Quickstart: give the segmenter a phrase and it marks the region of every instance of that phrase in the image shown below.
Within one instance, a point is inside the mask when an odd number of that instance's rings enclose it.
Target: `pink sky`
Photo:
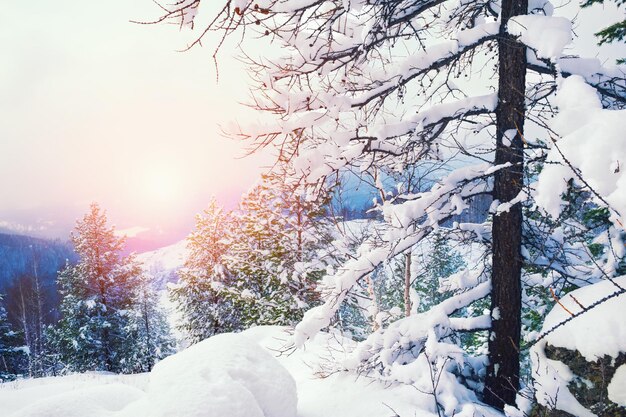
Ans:
[[[135,25],[128,20],[149,20],[159,16],[160,10],[151,0],[31,0],[5,2],[0,13],[0,47],[2,51],[0,70],[0,229],[65,238],[77,217],[82,216],[91,201],[96,201],[109,212],[109,218],[120,229],[149,230],[143,235],[162,236],[165,242],[185,236],[193,225],[195,213],[201,211],[212,195],[232,206],[244,190],[250,187],[269,158],[235,159],[244,153],[243,145],[220,137],[218,124],[228,125],[236,118],[246,125],[252,116],[237,103],[247,98],[247,79],[232,56],[233,45],[225,45],[220,56],[220,84],[216,82],[210,39],[205,39],[205,47],[182,53],[178,53],[195,34],[170,25]],[[612,17],[613,2],[595,7],[574,25],[582,33],[591,33]],[[577,49],[598,53],[594,38],[590,38],[587,44],[578,43]],[[617,49],[621,57],[622,43],[601,48]]]
[[[221,78],[217,85],[210,47],[179,53],[191,35],[169,25],[141,26],[128,21],[154,18],[160,12],[150,0],[58,1],[34,0],[4,3],[0,19],[0,45],[4,54],[0,72],[0,228],[64,237],[69,224],[87,210],[89,202],[96,201],[109,212],[110,220],[121,229],[136,227],[184,235],[192,225],[194,214],[202,209],[212,195],[231,203],[254,182],[263,163],[260,157],[235,159],[244,154],[243,145],[220,137],[218,125],[229,123],[234,117],[246,119],[238,102],[245,99],[247,91],[243,73],[229,54],[232,49],[225,49],[220,62]]]

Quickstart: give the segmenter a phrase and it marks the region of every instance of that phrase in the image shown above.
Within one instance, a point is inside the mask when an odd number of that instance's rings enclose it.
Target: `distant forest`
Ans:
[[[77,258],[69,244],[58,240],[49,240],[25,236],[0,233],[0,294],[4,295],[4,301],[10,322],[19,328],[23,328],[26,321],[32,320],[31,311],[34,307],[33,303],[41,303],[44,323],[54,323],[59,319],[57,308],[59,303],[56,282],[58,272],[65,267],[66,263],[75,263]]]

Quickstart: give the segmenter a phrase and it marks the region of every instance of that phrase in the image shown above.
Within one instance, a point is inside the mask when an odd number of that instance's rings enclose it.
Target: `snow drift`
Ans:
[[[251,339],[241,334],[224,334],[210,338],[158,363],[150,374],[147,388],[145,392],[131,386],[122,384],[108,384],[70,391],[40,399],[12,413],[10,417],[135,417],[295,417],[297,412],[297,397],[295,381],[286,369],[269,353]]]

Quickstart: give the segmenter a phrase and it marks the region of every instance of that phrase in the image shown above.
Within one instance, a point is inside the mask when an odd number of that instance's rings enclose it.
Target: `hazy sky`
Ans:
[[[192,227],[194,215],[204,207],[212,194],[231,205],[256,179],[263,161],[259,158],[235,159],[244,153],[243,145],[220,137],[218,125],[247,118],[238,102],[245,99],[247,92],[245,75],[232,58],[233,48],[226,45],[220,59],[220,83],[216,84],[211,46],[178,53],[194,34],[171,25],[136,25],[128,20],[150,20],[159,16],[160,10],[151,0],[3,0],[0,22],[0,229],[65,238],[77,217],[85,213],[91,200],[99,202],[119,229],[149,230],[153,234],[162,229],[170,240],[184,236]],[[577,32],[593,33],[619,13],[610,1],[606,7],[598,6],[584,12],[576,25]],[[592,37],[581,44],[583,52],[598,50]]]
[[[128,20],[149,20],[159,15],[160,10],[149,0],[28,0],[3,0],[0,28],[0,228],[21,230],[25,227],[45,228],[44,234],[65,237],[75,218],[86,212],[89,202],[96,201],[109,212],[109,218],[119,229],[139,227],[185,234],[193,223],[194,214],[203,208],[213,194],[224,201],[233,201],[255,181],[262,163],[260,158],[235,159],[244,154],[242,144],[220,137],[218,126],[243,113],[237,102],[246,98],[246,81],[231,56],[232,49],[225,48],[220,60],[221,78],[217,85],[210,47],[200,48],[185,53],[175,52],[184,47],[191,34],[181,32],[173,25],[136,25]]]

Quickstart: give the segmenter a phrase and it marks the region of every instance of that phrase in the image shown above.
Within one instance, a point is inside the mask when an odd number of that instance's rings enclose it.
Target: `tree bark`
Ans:
[[[412,256],[409,250],[405,255],[405,260],[404,293],[405,313],[405,317],[410,317],[412,308],[410,295],[411,281],[411,260]]]
[[[494,215],[492,233],[492,288],[491,299],[492,325],[488,344],[489,348],[489,362],[485,384],[484,395],[484,402],[502,410],[505,404],[515,404],[516,393],[519,388],[519,354],[521,323],[521,275],[522,263],[521,248],[522,226],[522,212],[520,204],[515,204],[509,211]],[[496,141],[495,164],[499,165],[508,163],[512,166],[497,171],[494,178],[493,198],[502,203],[512,200],[521,192],[523,184],[523,131],[525,108],[524,103],[525,99],[526,47],[506,32],[506,26],[510,17],[527,14],[528,0],[502,0],[500,37],[498,41],[499,57],[499,71],[498,104],[496,111]]]

